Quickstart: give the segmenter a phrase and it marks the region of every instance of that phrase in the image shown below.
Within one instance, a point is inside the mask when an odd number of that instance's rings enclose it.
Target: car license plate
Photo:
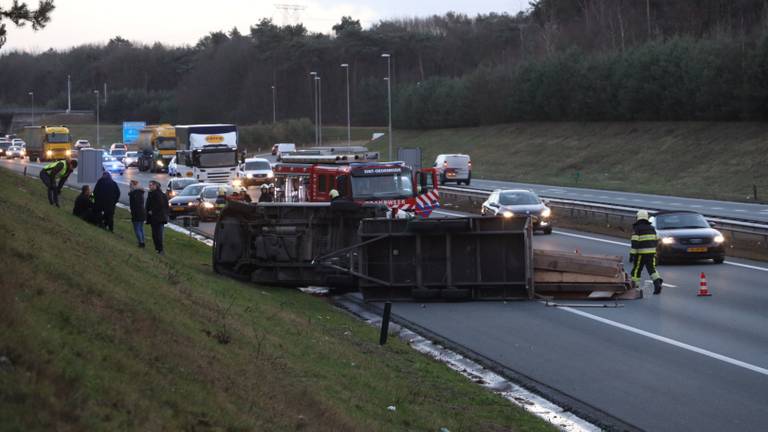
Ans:
[[[177,207],[172,207],[172,210],[175,211],[183,211],[184,209],[183,207],[179,206]]]
[[[693,252],[698,253],[705,252],[709,251],[707,247],[690,247],[692,248],[687,248],[687,252]]]

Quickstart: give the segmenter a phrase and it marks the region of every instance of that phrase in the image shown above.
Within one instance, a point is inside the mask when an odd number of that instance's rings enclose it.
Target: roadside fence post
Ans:
[[[387,341],[389,324],[391,311],[391,306],[392,306],[391,302],[387,301],[384,306],[384,312],[382,318],[382,322],[380,334],[380,338],[379,345],[385,345]]]

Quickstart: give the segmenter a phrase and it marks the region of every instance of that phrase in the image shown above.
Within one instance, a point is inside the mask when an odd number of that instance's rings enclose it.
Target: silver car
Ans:
[[[25,149],[23,147],[17,146],[11,146],[5,151],[5,155],[7,159],[18,158],[24,158],[26,155]]]
[[[531,218],[534,230],[538,230],[542,231],[546,234],[551,234],[552,230],[552,224],[551,220],[552,212],[550,208],[533,191],[518,189],[497,189],[492,192],[486,201],[482,204],[481,211],[481,215],[492,215],[508,217],[523,216],[527,216]]]

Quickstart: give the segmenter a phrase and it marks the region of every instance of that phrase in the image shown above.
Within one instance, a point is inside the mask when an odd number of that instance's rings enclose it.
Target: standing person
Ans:
[[[75,201],[72,213],[76,216],[84,220],[88,221],[92,221],[93,207],[93,203],[91,200],[91,191],[89,185],[83,185],[81,189],[81,194],[79,194]]]
[[[241,188],[240,193],[240,197],[243,202],[250,203],[253,201],[245,188]]]
[[[169,212],[168,199],[162,191],[160,183],[152,179],[149,184],[150,188],[145,205],[147,217],[147,224],[151,225],[152,236],[155,249],[159,255],[164,255],[163,238],[164,225],[168,222],[169,216]]]
[[[272,196],[270,195],[268,186],[265,184],[260,187],[262,188],[261,189],[260,194],[258,200],[259,203],[264,202],[273,202]]]
[[[656,252],[658,241],[658,237],[656,232],[649,220],[649,216],[648,212],[644,210],[637,211],[637,220],[633,225],[633,234],[631,237],[630,262],[634,264],[631,274],[632,280],[637,283],[640,282],[643,267],[645,267],[653,281],[654,289],[653,294],[660,294],[662,290],[663,280],[656,268]]]
[[[101,222],[103,226],[111,232],[114,232],[114,215],[115,207],[120,197],[120,192],[119,188],[112,178],[109,172],[104,171],[101,178],[97,182],[94,188],[95,204],[95,211],[97,215],[101,215]]]
[[[59,208],[59,202],[58,197],[64,185],[69,177],[77,166],[77,161],[73,159],[68,161],[64,160],[57,161],[46,164],[40,172],[39,176],[47,188],[47,194],[50,205],[54,205]]]
[[[144,223],[146,220],[146,216],[144,196],[145,192],[137,180],[131,180],[130,185],[129,200],[132,224],[138,243],[139,248],[145,248]]]

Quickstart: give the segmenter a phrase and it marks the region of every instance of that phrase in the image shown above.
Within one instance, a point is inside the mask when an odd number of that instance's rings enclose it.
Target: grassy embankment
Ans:
[[[768,202],[768,123],[666,122],[606,123],[519,123],[472,128],[422,131],[396,130],[394,136],[395,147],[422,147],[425,164],[430,165],[438,153],[466,152],[472,156],[474,177],[482,178],[559,185],[741,201],[752,200],[753,184],[758,186],[758,199]],[[371,147],[386,152],[387,141],[384,137]]]
[[[61,210],[47,205],[41,183],[0,170],[0,253],[3,269],[0,275],[0,412],[3,430],[439,430],[551,430],[549,426],[393,338],[384,348],[377,345],[377,330],[332,307],[325,300],[285,289],[269,289],[216,276],[211,270],[209,247],[167,229],[167,256],[159,257],[150,249],[136,249],[126,211],[118,210],[114,235],[84,223],[69,214],[75,192],[65,191]]]

